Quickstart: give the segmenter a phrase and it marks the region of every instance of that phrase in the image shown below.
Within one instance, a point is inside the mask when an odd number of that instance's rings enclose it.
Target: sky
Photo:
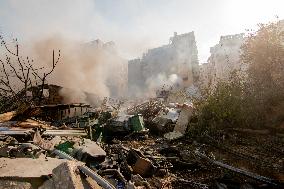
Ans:
[[[84,42],[87,42],[98,38],[105,42],[110,41],[114,41],[121,55],[128,59],[139,57],[150,48],[158,47],[169,43],[169,39],[175,31],[179,34],[194,31],[196,38],[200,63],[206,62],[210,54],[209,49],[213,46],[218,43],[220,36],[245,32],[248,29],[255,29],[258,23],[265,23],[276,20],[276,15],[280,19],[284,19],[284,0],[71,0],[0,0],[0,31],[6,36],[16,38],[22,43],[31,42],[36,39],[44,38],[50,36],[57,35]]]

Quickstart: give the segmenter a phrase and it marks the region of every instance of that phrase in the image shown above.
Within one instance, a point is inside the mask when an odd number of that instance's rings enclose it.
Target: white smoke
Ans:
[[[176,74],[172,74],[168,76],[166,74],[162,73],[161,73],[156,76],[148,78],[146,81],[146,83],[148,90],[146,94],[152,96],[154,96],[158,90],[175,90],[181,87],[182,81],[180,77]]]

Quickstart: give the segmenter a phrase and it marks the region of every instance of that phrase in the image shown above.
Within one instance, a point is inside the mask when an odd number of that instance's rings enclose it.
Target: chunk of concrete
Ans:
[[[64,162],[54,169],[53,168],[52,175],[52,179],[54,183],[55,189],[84,189],[80,175],[79,169],[77,168],[77,164],[74,162]]]
[[[95,142],[94,142],[89,139],[84,139],[84,144],[74,148],[76,158],[79,160],[86,162],[88,165],[88,163],[97,162],[102,162],[104,161],[106,156],[106,152]]]
[[[17,158],[13,159],[7,158],[0,158],[0,178],[8,178],[6,177],[13,178],[38,178],[43,176],[47,176],[51,174],[53,169],[62,163],[67,161],[68,160],[53,158],[40,159],[24,158]]]
[[[178,119],[174,128],[174,131],[177,132],[182,133],[180,134],[185,134],[186,132],[189,121],[193,113],[193,107],[188,105],[185,105],[185,104],[181,107],[181,111]]]

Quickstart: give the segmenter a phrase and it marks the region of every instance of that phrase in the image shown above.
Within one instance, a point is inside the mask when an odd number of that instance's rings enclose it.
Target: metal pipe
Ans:
[[[101,186],[105,189],[114,189],[116,188],[112,185],[106,180],[89,168],[87,166],[83,165],[79,165],[78,168],[87,175],[91,177],[93,179]],[[64,152],[55,149],[53,152],[53,153],[57,155],[61,158],[73,161],[78,161],[72,157]]]

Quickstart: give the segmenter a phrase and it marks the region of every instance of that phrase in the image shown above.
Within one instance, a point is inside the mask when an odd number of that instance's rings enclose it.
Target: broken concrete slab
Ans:
[[[180,132],[181,134],[185,134],[185,132],[186,132],[189,121],[193,113],[193,107],[185,104],[181,106],[181,111],[178,119],[174,128],[175,133],[176,132]]]
[[[14,159],[6,158],[0,158],[0,178],[5,178],[9,177],[16,178],[16,177],[21,178],[36,178],[44,176],[47,176],[51,174],[53,169],[62,163],[67,161],[68,160],[53,158],[38,159],[26,158],[18,158]]]

